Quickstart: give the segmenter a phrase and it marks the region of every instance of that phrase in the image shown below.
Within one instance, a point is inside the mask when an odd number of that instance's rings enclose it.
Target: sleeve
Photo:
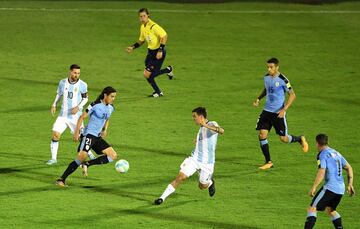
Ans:
[[[161,38],[167,35],[166,31],[160,26],[157,24],[153,27],[154,34],[157,36]]]
[[[93,102],[89,104],[85,111],[88,113],[89,116],[93,111],[93,110],[95,103]]]
[[[214,121],[210,122],[207,124],[210,126],[219,127],[218,123]],[[216,134],[217,134],[217,132],[210,130],[208,130],[208,134],[209,132],[210,136]]]
[[[283,81],[283,85],[282,85],[285,91],[288,91],[292,89],[291,83],[290,82],[284,75],[280,75],[280,77]]]
[[[326,169],[327,167],[326,157],[322,155],[321,154],[318,160],[318,168]]]
[[[62,80],[60,80],[57,90],[57,94],[61,96],[62,95],[63,95],[64,81]]]
[[[140,32],[139,39],[137,40],[144,42],[145,40],[145,36],[142,30],[142,27],[140,27]]]
[[[87,89],[87,85],[84,81],[80,89],[80,92],[82,95],[87,93],[88,92]]]
[[[346,159],[342,156],[341,157],[341,162],[343,169],[347,163]]]

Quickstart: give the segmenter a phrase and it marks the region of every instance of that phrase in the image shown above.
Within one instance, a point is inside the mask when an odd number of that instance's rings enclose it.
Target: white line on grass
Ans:
[[[231,14],[360,14],[360,10],[209,10],[203,9],[205,10],[182,10],[160,9],[152,9],[151,12],[157,12],[180,13],[208,13]],[[43,11],[66,12],[123,12],[137,12],[136,9],[88,9],[77,8],[67,9],[45,8],[0,8],[0,11]]]

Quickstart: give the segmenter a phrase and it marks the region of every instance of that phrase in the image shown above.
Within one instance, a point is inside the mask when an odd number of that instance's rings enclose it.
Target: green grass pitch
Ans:
[[[0,128],[0,228],[249,228],[302,228],[306,217],[306,209],[312,199],[306,195],[316,175],[316,152],[314,138],[321,131],[330,135],[331,145],[342,153],[355,169],[355,190],[360,191],[359,131],[360,93],[359,67],[360,27],[360,4],[356,2],[316,5],[257,2],[204,4],[174,4],[165,2],[67,1],[0,1]],[[115,104],[116,110],[111,117],[108,142],[112,143],[119,156],[129,161],[131,170],[126,174],[115,173],[114,164],[90,168],[88,179],[83,179],[79,170],[68,178],[69,189],[60,189],[53,183],[75,157],[77,146],[69,132],[65,132],[60,142],[57,166],[44,165],[50,156],[49,147],[52,125],[55,120],[50,114],[50,107],[55,96],[58,81],[67,76],[68,66],[77,62],[82,68],[81,77],[89,86],[90,100],[94,100],[103,87],[111,85],[119,90]],[[262,90],[266,59],[274,56],[280,59],[280,69],[290,80],[297,96],[287,115],[289,132],[293,134],[306,134],[311,148],[308,154],[303,153],[298,145],[281,143],[273,131],[269,136],[270,148],[275,168],[261,173],[257,168],[263,161],[254,127],[262,108],[252,108],[252,102]],[[213,199],[209,198],[207,191],[200,191],[197,186],[197,176],[193,176],[185,183],[161,206],[152,205],[154,199],[160,195],[171,180],[177,175],[180,163],[190,154],[198,128],[191,119],[191,110],[199,105],[207,107],[210,120],[215,120],[225,128],[225,134],[219,137],[216,157],[215,176],[218,191]],[[148,7],[154,20],[165,28],[169,35],[165,65],[173,64],[177,80],[169,81],[165,76],[157,78],[158,83],[166,96],[157,100],[145,97],[153,91],[142,76],[146,48],[142,47],[129,55],[124,49],[138,39],[139,25],[136,11],[142,7]],[[360,199],[344,196],[338,210],[342,216],[345,228],[359,229]],[[332,228],[331,222],[324,213],[319,213],[316,228]]]

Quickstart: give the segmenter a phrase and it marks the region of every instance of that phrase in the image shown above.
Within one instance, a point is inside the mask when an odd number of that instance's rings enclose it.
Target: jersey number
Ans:
[[[73,97],[73,92],[68,92],[68,96],[66,96],[70,99],[74,98]]]
[[[341,165],[340,160],[336,160],[338,174],[339,178],[341,175]]]

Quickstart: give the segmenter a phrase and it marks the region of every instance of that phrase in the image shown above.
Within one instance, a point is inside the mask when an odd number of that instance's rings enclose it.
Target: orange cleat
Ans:
[[[273,168],[273,163],[270,161],[266,163],[262,166],[258,168],[261,170],[266,170],[272,168]]]

